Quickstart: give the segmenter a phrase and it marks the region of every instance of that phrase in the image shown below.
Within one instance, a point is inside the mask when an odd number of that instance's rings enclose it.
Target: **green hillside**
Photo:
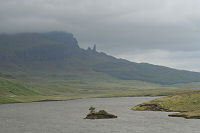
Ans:
[[[200,80],[199,73],[186,71],[180,70],[178,70],[162,66],[158,66],[145,63],[139,63],[129,62],[125,60],[119,60],[115,62],[108,62],[100,64],[95,65],[94,70],[98,72],[101,72],[106,73],[114,77],[117,77],[118,79],[127,80],[139,80],[144,81],[161,84],[173,84],[180,83],[193,82],[197,82]]]
[[[114,79],[106,81],[82,80],[57,80],[53,79],[36,81],[35,82],[31,81],[26,81],[26,82],[13,79],[0,78],[0,104],[2,103],[25,102],[42,101],[61,100],[65,100],[81,98],[98,97],[109,97],[132,96],[163,96],[185,92],[191,91],[193,89],[181,89],[173,87],[158,85],[160,84],[154,84],[140,81],[136,81],[118,80]]]
[[[59,32],[49,32],[47,33],[22,33],[9,35],[5,34],[0,34],[0,103],[25,102],[56,100],[65,100],[81,98],[96,97],[107,97],[130,96],[163,96],[190,91],[199,87],[200,79],[200,73],[173,69],[166,67],[143,63],[137,63],[128,61],[123,59],[118,59],[101,52],[96,51],[96,47],[85,50],[80,48],[76,39],[71,33]]]
[[[25,96],[32,96],[37,95],[39,94],[29,89],[22,83],[18,81],[13,79],[9,79],[3,78],[0,77],[0,103],[5,103],[20,102],[14,98],[16,97]]]
[[[0,72],[7,72],[11,73],[14,77],[22,79],[30,78],[31,80],[35,78],[43,78],[47,79],[51,78],[66,79],[81,79],[81,77],[87,77],[88,79],[92,79],[95,77],[101,77],[97,80],[101,80],[108,77],[121,80],[136,80],[154,83],[163,84],[174,84],[181,83],[200,82],[200,73],[187,71],[178,70],[166,67],[160,66],[144,63],[136,63],[106,55],[105,53],[96,52],[96,48],[92,49],[90,48],[86,50],[80,48],[76,39],[71,33],[59,32],[51,32],[47,33],[24,33],[9,35],[4,34],[0,35]]]

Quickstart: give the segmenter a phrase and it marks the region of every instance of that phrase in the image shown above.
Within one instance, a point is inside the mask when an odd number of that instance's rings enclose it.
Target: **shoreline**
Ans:
[[[125,98],[140,97],[147,97],[145,98],[151,97],[155,97],[155,100],[157,98],[164,97],[166,97],[162,95],[160,96],[116,96],[104,97],[100,96],[102,97],[87,97],[79,98],[65,99],[67,100],[62,99],[58,100],[60,99],[45,99],[34,101],[20,102],[21,101],[17,102],[4,103],[0,103],[0,105],[12,104],[27,103],[36,103],[49,102],[64,101],[81,100],[79,99],[95,99],[93,98],[97,99],[100,98],[98,99],[105,98]]]
[[[188,119],[200,119],[200,91],[194,91],[192,92],[175,95],[159,98],[149,101],[139,104],[133,107],[132,110],[137,111],[157,111],[166,112],[170,112],[172,113],[167,115],[170,117],[180,117]]]

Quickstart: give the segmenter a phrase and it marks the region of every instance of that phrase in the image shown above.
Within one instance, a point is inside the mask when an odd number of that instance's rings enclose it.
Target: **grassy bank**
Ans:
[[[89,92],[79,91],[80,92],[70,93],[65,93],[61,95],[45,95],[47,94],[31,95],[27,96],[23,95],[18,96],[16,95],[10,96],[6,96],[0,97],[0,104],[11,103],[21,102],[25,102],[44,101],[51,101],[64,100],[68,100],[84,98],[98,98],[117,97],[127,97],[146,96],[166,96],[171,94],[175,94],[191,91],[187,89],[167,89],[165,90],[122,90],[111,90],[105,91],[97,90]]]
[[[195,90],[195,91],[184,93],[176,95],[160,98],[150,101],[140,104],[132,108],[133,110],[146,111],[146,110],[151,111],[162,111],[175,112],[179,112],[181,113],[177,113],[169,114],[169,116],[174,117],[183,117],[188,119],[197,118],[199,119],[200,117],[200,92],[199,90]]]
[[[82,98],[99,97],[120,97],[143,96],[166,96],[168,95],[191,91],[191,89],[179,89],[175,87],[169,86],[163,86],[156,84],[149,83],[138,81],[124,81],[120,80],[102,81],[77,80],[51,80],[39,82],[29,82],[21,81],[13,79],[0,78],[0,104],[8,103],[23,102],[43,101],[60,100],[66,100]]]

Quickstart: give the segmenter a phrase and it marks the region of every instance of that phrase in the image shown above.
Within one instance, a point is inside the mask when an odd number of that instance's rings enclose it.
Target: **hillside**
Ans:
[[[46,79],[80,79],[85,78],[93,80],[95,76],[95,80],[102,80],[110,78],[112,79],[127,80],[137,80],[154,83],[163,84],[187,83],[192,82],[196,82],[200,81],[200,73],[179,70],[173,69],[166,67],[143,63],[136,63],[132,62],[122,59],[118,59],[114,57],[96,51],[96,48],[92,49],[90,48],[86,50],[80,48],[76,39],[71,33],[59,32],[51,32],[47,33],[22,33],[9,35],[5,34],[0,34],[0,72],[4,72],[9,73],[15,77],[19,79],[25,80],[29,79],[31,80],[39,78]]]
[[[162,98],[160,98],[147,102],[140,104],[134,107],[133,110],[146,111],[144,110],[153,111],[159,111],[176,112],[181,112],[179,113],[169,114],[169,116],[174,117],[183,117],[189,119],[196,118],[200,119],[200,91],[198,90],[194,91],[177,95],[170,96]]]
[[[179,94],[179,93],[191,91],[193,89],[181,89],[173,87],[174,86],[167,87],[156,84],[149,83],[138,81],[119,80],[97,81],[89,81],[84,79],[80,80],[53,80],[43,81],[43,80],[35,82],[25,82],[10,78],[4,78],[0,77],[0,104],[5,103],[27,102],[40,101],[66,100],[81,98],[100,97],[105,97],[140,96],[159,96],[175,94]]]
[[[39,94],[29,89],[21,82],[14,79],[8,79],[0,77],[0,103],[12,103],[19,102],[16,98],[16,97],[25,96],[32,96],[37,95]]]

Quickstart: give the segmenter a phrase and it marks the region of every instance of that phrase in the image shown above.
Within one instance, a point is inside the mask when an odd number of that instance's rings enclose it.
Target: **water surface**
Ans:
[[[129,109],[135,105],[155,98],[149,97],[129,97],[127,98],[94,98],[65,101],[48,102],[26,103],[12,104],[0,105],[0,133],[200,133],[200,120],[195,119],[191,120],[186,119],[182,118],[175,118],[167,117],[168,113],[164,112],[147,112],[133,111]],[[98,120],[87,120],[83,119],[86,115],[88,111],[88,107],[92,105],[99,109],[104,109],[120,117],[116,119]]]

